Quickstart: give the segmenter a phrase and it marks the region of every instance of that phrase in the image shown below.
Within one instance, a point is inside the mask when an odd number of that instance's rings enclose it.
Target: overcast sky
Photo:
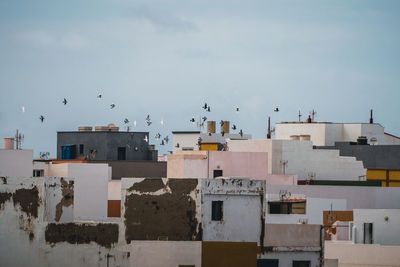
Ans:
[[[381,123],[389,133],[400,135],[400,1],[350,1],[265,1],[208,1],[100,0],[38,1],[0,0],[0,137],[12,137],[17,128],[25,134],[24,148],[34,149],[36,156],[41,151],[49,151],[52,157],[56,156],[56,132],[74,130],[83,125],[93,126],[114,123],[123,128],[125,118],[137,122],[136,131],[150,131],[151,141],[164,153],[172,147],[160,147],[154,136],[158,131],[164,136],[174,130],[197,130],[189,121],[193,115],[197,117],[203,114],[201,107],[205,101],[211,105],[212,112],[204,115],[213,120],[230,120],[246,133],[250,133],[257,138],[265,138],[267,116],[274,122],[298,120],[297,114],[300,109],[304,120],[312,109],[317,110],[317,121],[352,122],[368,122],[370,109],[374,108],[375,122]],[[149,127],[145,126],[145,118],[149,113],[154,123]],[[61,103],[64,97],[70,102],[65,106]],[[100,90],[104,99],[95,98]],[[277,105],[280,109],[279,114],[272,111]],[[117,108],[110,110],[110,103],[115,103]],[[43,124],[39,119],[40,115],[46,116]],[[237,105],[241,112],[234,112]],[[23,105],[26,112],[20,112]]]

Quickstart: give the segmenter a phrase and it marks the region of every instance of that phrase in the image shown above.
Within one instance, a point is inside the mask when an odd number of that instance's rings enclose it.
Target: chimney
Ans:
[[[14,150],[14,138],[3,138],[3,149],[8,150]]]
[[[268,117],[268,126],[267,139],[271,139],[271,134],[270,121],[270,117]]]
[[[373,111],[371,108],[370,113],[370,124],[373,124]]]

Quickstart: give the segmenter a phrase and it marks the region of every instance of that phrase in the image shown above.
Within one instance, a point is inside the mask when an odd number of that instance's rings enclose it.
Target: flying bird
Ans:
[[[210,106],[208,106],[207,111],[208,112],[210,112],[211,111]]]
[[[64,98],[62,102],[65,106],[68,102],[66,98]]]
[[[239,132],[239,133],[242,138],[243,136],[243,132],[241,128]]]
[[[150,120],[150,116],[149,113],[146,117],[146,121],[150,121],[151,119]]]
[[[277,106],[274,111],[275,112],[279,112],[279,108]]]
[[[207,110],[208,106],[206,102],[202,108],[206,110]]]
[[[152,124],[149,113],[146,118],[147,127],[148,126],[150,126]]]
[[[205,122],[207,119],[207,117],[203,116],[205,117],[202,117],[203,122]]]
[[[232,129],[232,130],[236,130],[237,128],[235,124],[233,124]]]
[[[160,139],[161,135],[162,134],[158,133],[155,135],[155,139]]]
[[[220,122],[221,128],[223,126],[225,122],[222,120]]]
[[[169,138],[168,135],[162,140],[166,140],[165,141],[167,144],[169,142]]]
[[[22,113],[26,112],[25,111],[25,107],[23,105],[21,108]]]
[[[161,119],[160,124],[163,125],[164,125],[164,121],[165,120]]]
[[[239,112],[239,107],[236,107],[236,112]]]
[[[136,123],[136,119],[133,123],[133,127],[136,127],[137,121]]]
[[[126,124],[130,123],[129,122],[129,121],[126,117],[124,120],[125,125]]]
[[[160,145],[165,145],[164,140],[162,140]]]
[[[190,122],[194,123],[195,122],[195,118],[193,116],[190,120]]]
[[[111,109],[115,108],[115,104],[113,102],[110,106],[110,110]]]
[[[144,140],[146,142],[148,142],[148,137],[149,136],[145,135]]]
[[[42,123],[43,123],[43,122],[45,119],[46,118],[42,115],[40,115],[39,119],[40,119]]]
[[[102,94],[99,92],[97,96],[97,98],[100,98],[98,99],[102,98]]]
[[[225,134],[225,132],[223,131],[221,131],[221,135],[224,136]]]

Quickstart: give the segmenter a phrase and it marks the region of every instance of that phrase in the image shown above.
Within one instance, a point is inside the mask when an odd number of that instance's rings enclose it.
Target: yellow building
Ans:
[[[366,175],[367,181],[381,181],[383,187],[400,187],[400,170],[379,169],[367,169],[367,173]]]

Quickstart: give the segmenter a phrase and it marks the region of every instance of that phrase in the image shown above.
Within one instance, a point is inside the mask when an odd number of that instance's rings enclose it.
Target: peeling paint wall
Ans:
[[[201,218],[201,203],[199,191],[200,185],[197,179],[156,179],[124,178],[121,183],[122,195],[122,216],[124,221],[125,231],[125,239],[128,244],[133,240],[169,240],[192,241],[201,240],[202,235]]]
[[[257,242],[260,246],[263,241],[264,211],[265,210],[264,203],[265,181],[244,179],[202,179],[202,214],[203,236],[203,241],[224,241],[247,242]],[[219,221],[212,220],[212,201],[223,201],[223,219]]]
[[[63,197],[62,185],[69,182],[60,178],[23,178],[7,177],[7,183],[0,186],[0,266],[96,266],[101,267],[106,266],[106,254],[112,254],[109,266],[129,266],[129,254],[118,246],[120,224],[92,223],[48,223],[45,218],[56,217],[56,211],[52,211],[52,217],[47,214],[50,208],[56,209],[57,205]],[[55,187],[49,189],[47,185],[56,183]],[[52,195],[54,202],[46,197]],[[64,196],[69,192],[64,191]]]
[[[74,180],[71,178],[48,177],[44,178],[45,194],[45,220],[52,222],[74,222],[73,212],[74,192]]]

